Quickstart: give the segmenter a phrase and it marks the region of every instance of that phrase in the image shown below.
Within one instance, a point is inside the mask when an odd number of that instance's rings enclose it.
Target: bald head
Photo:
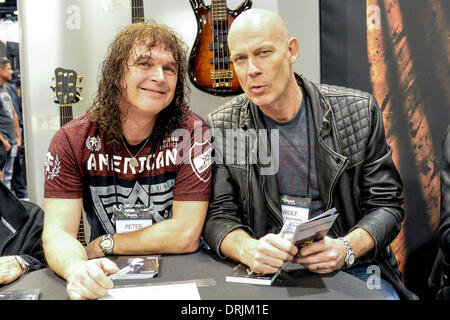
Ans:
[[[238,37],[242,36],[244,33],[248,35],[255,34],[259,35],[264,34],[270,37],[278,38],[284,42],[290,38],[285,24],[281,17],[271,11],[262,9],[249,9],[240,14],[233,22],[230,28],[228,36],[228,40],[230,44]]]
[[[298,56],[298,41],[294,38],[289,38],[288,32],[284,22],[279,16],[270,11],[258,9],[253,9],[242,12],[234,21],[229,31],[228,42],[231,60],[242,88],[251,101],[264,110],[284,110],[284,105],[294,105],[298,107],[297,99],[299,89],[292,66]]]

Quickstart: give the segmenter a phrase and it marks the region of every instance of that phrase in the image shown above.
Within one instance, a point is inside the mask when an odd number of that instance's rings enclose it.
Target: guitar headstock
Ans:
[[[55,69],[55,74],[53,78],[55,85],[50,87],[56,94],[54,102],[61,105],[72,104],[78,102],[81,98],[79,91],[82,92],[82,87],[77,86],[77,81],[81,83],[82,78],[78,76],[75,71],[59,67]]]

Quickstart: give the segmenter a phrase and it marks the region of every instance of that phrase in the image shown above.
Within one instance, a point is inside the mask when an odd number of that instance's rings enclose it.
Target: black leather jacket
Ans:
[[[439,249],[436,259],[429,278],[429,286],[437,293],[436,298],[438,300],[450,300],[450,124],[449,124],[444,135],[442,146],[442,152],[440,168],[441,197],[440,218],[440,224],[438,229]]]
[[[330,232],[332,237],[344,236],[354,228],[363,228],[371,234],[375,241],[375,249],[363,259],[367,262],[379,265],[383,277],[394,285],[401,297],[413,299],[417,297],[407,290],[400,279],[397,263],[389,245],[399,233],[404,215],[402,208],[402,183],[391,157],[392,152],[385,139],[381,113],[376,101],[372,95],[361,91],[334,86],[316,85],[297,75],[298,84],[303,86],[311,102],[315,131],[315,155],[319,190],[325,208],[337,207],[339,215]],[[237,228],[242,228],[255,237],[259,238],[269,233],[278,233],[282,226],[282,215],[276,174],[262,175],[262,164],[247,161],[230,164],[220,164],[216,162],[213,171],[212,195],[204,229],[204,237],[209,246],[224,258],[220,251],[220,245],[226,234]],[[215,136],[226,136],[225,129],[266,129],[260,109],[244,95],[240,95],[209,115],[208,122]],[[250,159],[248,154],[257,147],[250,142],[245,146],[234,145],[234,150],[246,150],[246,160]],[[222,158],[226,159],[226,148],[223,148]]]
[[[440,171],[441,187],[441,216],[440,225],[438,231],[439,231],[440,247],[446,256],[446,261],[450,263],[450,125],[448,125],[444,138],[442,146],[442,158]]]
[[[29,272],[47,267],[41,240],[43,227],[44,213],[42,209],[37,205],[27,201],[19,201],[4,184],[0,181],[0,256],[19,255],[30,264]]]

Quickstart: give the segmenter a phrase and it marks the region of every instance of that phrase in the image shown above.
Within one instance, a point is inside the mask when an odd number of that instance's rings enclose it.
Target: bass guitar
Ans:
[[[203,91],[213,95],[222,96],[235,95],[241,93],[242,91],[231,60],[227,41],[228,31],[233,21],[238,15],[252,6],[252,0],[246,0],[235,10],[231,10],[227,8],[226,0],[211,0],[211,5],[205,5],[203,0],[190,0],[191,6],[195,14],[198,28],[197,35],[189,57],[188,70],[189,77],[194,86]]]
[[[55,74],[53,78],[55,85],[50,87],[56,94],[54,102],[59,104],[60,114],[60,126],[63,126],[73,119],[72,104],[77,103],[81,98],[80,93],[76,90],[82,91],[82,87],[77,86],[77,81],[81,82],[82,78],[78,76],[75,71],[59,67],[55,69]],[[80,221],[77,237],[84,247],[86,245],[85,232],[84,227],[83,216],[82,214]]]
[[[132,19],[132,23],[144,22],[145,21],[144,14],[144,9],[143,0],[131,0]]]

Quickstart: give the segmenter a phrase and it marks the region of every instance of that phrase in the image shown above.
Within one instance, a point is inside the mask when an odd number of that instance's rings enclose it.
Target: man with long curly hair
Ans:
[[[132,24],[119,33],[110,46],[108,54],[103,63],[96,97],[87,113],[64,126],[55,134],[50,145],[45,164],[45,218],[43,240],[46,257],[50,267],[59,275],[68,281],[67,292],[71,299],[94,299],[106,295],[113,282],[106,276],[118,271],[117,266],[104,256],[111,254],[117,255],[186,253],[197,250],[210,195],[211,151],[208,129],[204,121],[188,109],[186,78],[186,47],[180,37],[167,27],[153,22]],[[127,209],[147,211],[149,207],[153,214],[153,225],[140,227],[132,224],[127,232],[119,231],[115,218],[116,214]],[[91,242],[85,247],[76,239],[83,205],[91,230]]]

